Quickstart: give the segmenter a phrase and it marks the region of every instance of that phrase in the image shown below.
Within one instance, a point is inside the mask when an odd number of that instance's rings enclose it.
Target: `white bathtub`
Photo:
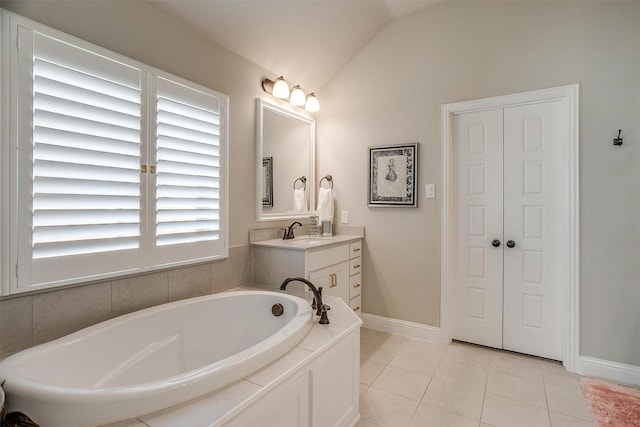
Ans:
[[[23,412],[42,425],[48,427],[93,426],[141,415],[185,401],[220,388],[254,371],[286,353],[307,334],[312,325],[312,311],[307,301],[287,294],[262,291],[238,291],[189,299],[146,309],[109,320],[48,343],[15,354],[0,363],[0,382],[4,379],[8,410]],[[276,302],[284,305],[284,314],[278,318],[270,310]]]

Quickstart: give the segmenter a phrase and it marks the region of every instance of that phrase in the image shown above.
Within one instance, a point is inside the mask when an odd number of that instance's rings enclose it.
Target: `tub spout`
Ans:
[[[317,288],[309,281],[303,278],[299,277],[292,277],[284,280],[280,286],[280,290],[286,290],[287,285],[291,282],[296,281],[303,283],[313,292],[314,298],[312,307],[317,310],[315,315],[320,316],[319,324],[330,324],[327,314],[327,312],[331,307],[322,303],[322,287]]]

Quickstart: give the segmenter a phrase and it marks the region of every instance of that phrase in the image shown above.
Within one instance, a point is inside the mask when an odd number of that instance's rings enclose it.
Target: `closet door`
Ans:
[[[454,194],[456,265],[453,324],[453,339],[555,359],[562,359],[562,341],[560,319],[563,272],[559,238],[562,225],[561,144],[566,138],[561,121],[563,116],[560,102],[546,102],[486,111],[456,115],[453,122],[455,170]]]
[[[503,225],[503,109],[456,115],[453,120],[454,132],[453,156],[456,160],[454,175],[456,179],[452,187],[456,189],[452,213],[456,212],[456,224],[453,238],[456,243],[456,271],[453,322],[453,338],[502,349],[503,259],[502,243]]]
[[[504,302],[503,347],[510,350],[555,359],[562,359],[562,345],[560,309],[563,274],[559,237],[562,225],[562,209],[561,144],[566,138],[562,129],[562,106],[559,101],[533,104],[504,109]]]

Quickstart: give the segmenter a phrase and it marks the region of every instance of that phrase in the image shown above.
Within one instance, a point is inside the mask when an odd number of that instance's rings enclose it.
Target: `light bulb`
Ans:
[[[319,102],[317,98],[314,93],[311,93],[307,96],[305,106],[305,110],[311,112],[315,112],[319,111]]]
[[[289,87],[285,80],[284,80],[283,76],[279,76],[274,82],[272,91],[272,95],[277,98],[285,99],[289,97],[290,92]]]
[[[299,85],[297,85],[292,88],[290,98],[290,103],[295,106],[301,106],[305,105],[305,95],[304,93],[301,89]]]

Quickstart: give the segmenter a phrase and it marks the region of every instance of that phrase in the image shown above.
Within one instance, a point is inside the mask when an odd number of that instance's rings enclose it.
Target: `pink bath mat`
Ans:
[[[582,388],[586,399],[591,409],[596,426],[601,427],[640,427],[640,389],[622,386],[590,378],[582,378]]]

